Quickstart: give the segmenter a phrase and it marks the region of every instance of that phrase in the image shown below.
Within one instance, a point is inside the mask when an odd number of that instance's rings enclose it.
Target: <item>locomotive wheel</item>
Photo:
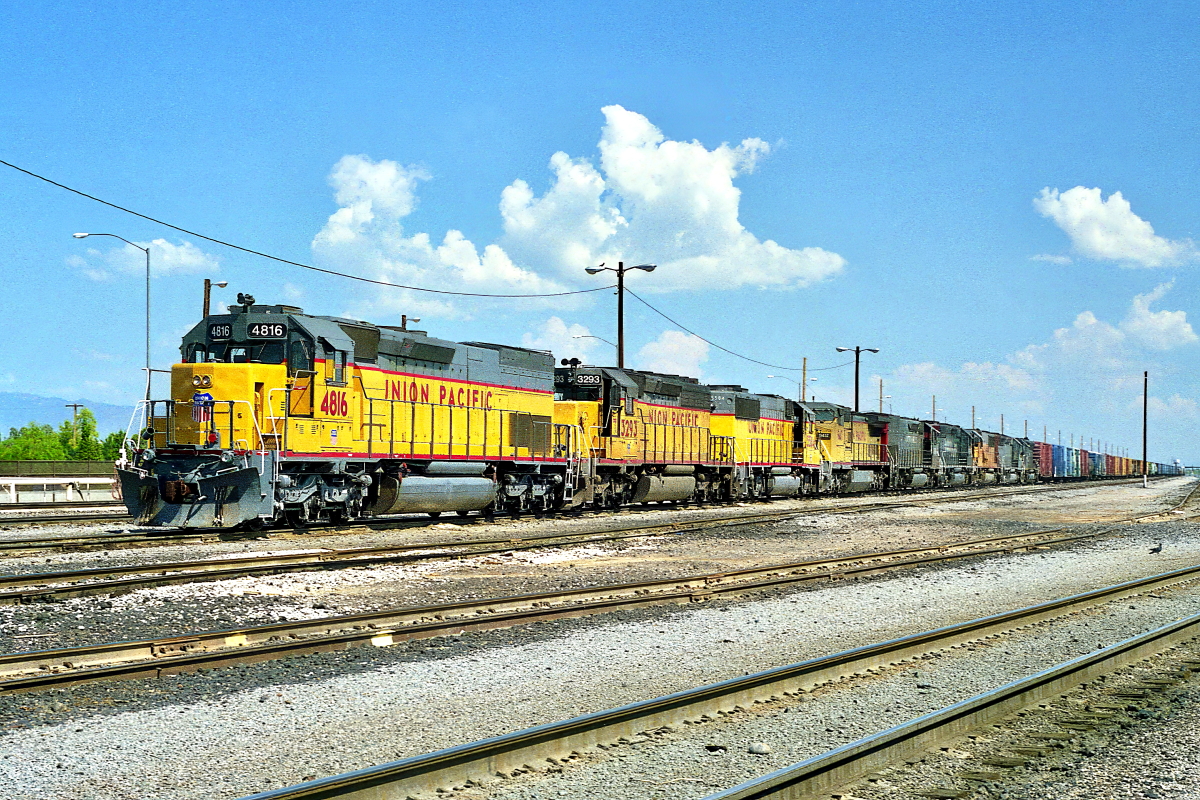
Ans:
[[[460,510],[455,512],[457,517],[464,519],[469,517],[470,513],[469,511]]]
[[[435,519],[441,516],[442,512],[438,511],[430,511],[432,512],[427,512],[428,516]]]

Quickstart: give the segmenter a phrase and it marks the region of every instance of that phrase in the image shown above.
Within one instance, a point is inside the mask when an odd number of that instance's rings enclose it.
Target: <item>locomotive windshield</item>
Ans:
[[[204,340],[187,343],[184,355],[188,363],[249,363],[280,364],[285,363],[289,327],[286,322],[273,319],[262,321],[252,318],[243,325],[219,317],[209,319],[203,330]]]
[[[276,364],[284,363],[284,346],[283,342],[255,343],[222,342],[209,344],[192,344],[186,360],[192,363],[216,362],[229,363],[253,363]]]

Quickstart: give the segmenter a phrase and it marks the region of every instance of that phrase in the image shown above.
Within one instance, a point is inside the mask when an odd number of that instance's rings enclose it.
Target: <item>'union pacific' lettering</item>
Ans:
[[[429,403],[433,402],[443,405],[491,409],[494,395],[493,391],[476,387],[439,384],[435,386],[426,381],[408,380],[390,380],[386,386],[387,399],[411,402]],[[431,388],[436,391],[436,400],[432,392]]]
[[[751,434],[760,434],[777,437],[786,437],[790,438],[791,434],[787,429],[788,423],[780,421],[765,419],[759,419],[761,420],[748,422],[748,432]]]
[[[661,408],[648,407],[643,409],[643,417],[645,422],[653,424],[662,424],[687,427],[696,427],[707,426],[707,413],[702,416],[701,412],[683,409]]]

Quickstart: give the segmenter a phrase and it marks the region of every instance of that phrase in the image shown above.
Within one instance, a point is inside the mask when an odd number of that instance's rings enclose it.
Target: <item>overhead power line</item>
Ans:
[[[548,293],[514,294],[494,294],[433,289],[372,279],[289,260],[202,234],[147,215],[71,187],[1,159],[3,165],[67,191],[126,213],[200,239],[253,255],[307,270],[371,284],[433,294],[491,298],[532,298],[555,297],[588,293],[613,289],[615,285],[579,290]]]
[[[624,290],[652,311],[686,332],[725,353],[746,361],[775,369],[790,371],[801,371],[801,367],[791,367],[768,363],[744,355],[731,350],[704,337],[675,320],[642,298],[626,286]],[[848,366],[854,362],[850,361],[843,364],[820,368],[811,368],[807,371],[823,371]]]

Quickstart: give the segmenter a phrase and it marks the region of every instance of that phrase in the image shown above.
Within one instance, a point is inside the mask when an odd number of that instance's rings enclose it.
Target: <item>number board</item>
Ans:
[[[247,337],[253,339],[277,339],[286,338],[287,332],[285,323],[252,323],[247,326]]]
[[[229,339],[232,338],[232,323],[210,323],[208,327],[208,339],[213,340]]]
[[[597,374],[578,374],[575,378],[575,384],[582,386],[600,386],[602,383],[602,377]]]

